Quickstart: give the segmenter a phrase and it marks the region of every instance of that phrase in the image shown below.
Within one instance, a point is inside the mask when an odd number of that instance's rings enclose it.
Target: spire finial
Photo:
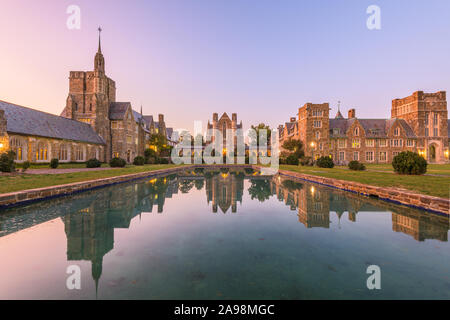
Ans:
[[[98,31],[99,33],[99,39],[98,52],[101,53],[101,35],[102,29],[99,25]]]

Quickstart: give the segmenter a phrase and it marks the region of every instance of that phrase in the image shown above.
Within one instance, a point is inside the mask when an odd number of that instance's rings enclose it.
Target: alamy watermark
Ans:
[[[366,273],[370,275],[367,280],[366,284],[368,289],[371,290],[377,289],[381,289],[381,270],[379,266],[377,265],[371,265],[367,267]]]
[[[67,289],[72,290],[81,290],[81,268],[77,265],[71,265],[67,267],[66,272],[66,273],[70,275],[67,277],[66,284]]]
[[[379,6],[375,5],[371,5],[367,8],[366,13],[370,15],[367,19],[366,24],[366,25],[369,30],[381,30],[381,9]]]
[[[77,30],[81,29],[81,10],[79,6],[77,5],[71,5],[67,7],[66,12],[69,16],[66,21],[66,25],[69,30]]]

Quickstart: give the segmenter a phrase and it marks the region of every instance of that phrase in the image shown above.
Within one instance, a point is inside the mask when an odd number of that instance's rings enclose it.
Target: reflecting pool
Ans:
[[[6,210],[0,211],[0,299],[344,299],[450,299],[450,246],[448,242],[449,220],[445,217],[308,183],[294,181],[279,177],[266,177],[250,171],[208,170],[195,170],[113,186]],[[367,267],[377,264],[381,271],[381,290],[368,290],[367,285]],[[81,289],[69,290],[67,269],[72,266],[79,267]]]

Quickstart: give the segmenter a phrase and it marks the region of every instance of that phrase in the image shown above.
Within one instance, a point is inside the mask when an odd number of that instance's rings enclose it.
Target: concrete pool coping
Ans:
[[[128,182],[140,179],[159,176],[174,173],[185,170],[192,170],[196,168],[251,168],[260,171],[263,167],[256,165],[189,165],[179,167],[162,169],[125,175],[92,180],[40,188],[24,190],[10,193],[0,194],[0,209],[16,206],[38,201],[65,196],[111,185]],[[276,174],[294,179],[311,182],[334,188],[359,194],[364,196],[373,197],[383,200],[443,215],[448,217],[450,209],[450,200],[442,198],[415,193],[410,190],[395,188],[378,187],[355,182],[311,175],[285,170],[279,170]]]

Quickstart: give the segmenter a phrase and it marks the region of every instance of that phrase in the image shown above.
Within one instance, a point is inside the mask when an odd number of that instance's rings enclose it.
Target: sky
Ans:
[[[341,100],[341,110],[345,117],[348,109],[355,108],[358,118],[389,118],[392,99],[408,96],[415,91],[433,92],[450,89],[450,0],[320,0],[312,1],[294,0],[160,0],[156,1],[76,0],[42,0],[38,1],[0,0],[0,99],[56,114],[63,110],[68,93],[68,71],[91,71],[98,41],[98,26],[102,27],[102,51],[105,58],[107,75],[117,82],[117,101],[130,101],[136,111],[143,105],[144,114],[165,114],[166,124],[171,127],[193,129],[195,120],[206,122],[212,119],[212,113],[237,113],[245,128],[263,122],[274,128],[297,114],[298,108],[306,103],[330,103],[332,116],[337,112],[337,102]],[[381,30],[369,30],[365,24],[370,15],[365,12],[370,4],[381,8]],[[67,29],[67,7],[77,4],[81,11],[81,29]]]

